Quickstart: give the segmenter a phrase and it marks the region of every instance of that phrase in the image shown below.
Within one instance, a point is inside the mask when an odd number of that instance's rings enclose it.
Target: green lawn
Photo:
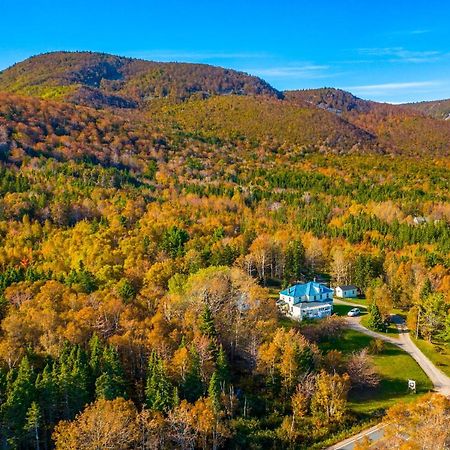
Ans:
[[[349,355],[354,352],[361,350],[369,345],[373,339],[369,336],[358,332],[354,330],[349,329],[344,332],[342,337],[329,342],[320,343],[319,347],[323,351],[337,350],[341,351],[345,355]]]
[[[391,337],[398,338],[399,334],[398,329],[396,325],[392,323],[390,323],[388,328],[386,332],[380,332],[381,334],[385,334]],[[363,317],[362,316],[361,323],[364,327],[368,328],[369,315],[367,315]]]
[[[352,394],[349,407],[354,411],[363,414],[372,414],[378,411],[386,409],[401,401],[406,402],[413,401],[417,396],[417,394],[423,394],[431,390],[433,386],[431,382],[415,361],[407,354],[393,344],[385,344],[385,349],[378,355],[373,355],[373,360],[378,373],[381,377],[381,382],[375,392],[371,392]],[[416,395],[409,393],[407,387],[407,383],[410,378],[416,381],[417,391]]]
[[[350,303],[352,303],[356,305],[360,305],[367,306],[367,300],[364,298],[341,298],[335,297],[336,300],[339,300],[344,301]]]
[[[381,378],[380,384],[376,390],[369,390],[365,392],[354,392],[350,394],[349,403],[350,409],[356,413],[366,416],[382,411],[401,401],[413,401],[417,396],[413,394],[409,394],[407,390],[407,379],[416,379],[418,394],[428,392],[433,386],[422,370],[410,356],[394,345],[385,343],[385,347],[380,354],[372,356],[374,364]],[[334,349],[342,351],[346,356],[370,345],[372,338],[353,330],[346,330],[342,338],[333,342],[320,344],[320,348],[324,351]]]
[[[446,343],[431,343],[426,341],[422,339],[417,340],[413,338],[414,342],[421,351],[443,372],[448,376],[450,376],[450,344]]]

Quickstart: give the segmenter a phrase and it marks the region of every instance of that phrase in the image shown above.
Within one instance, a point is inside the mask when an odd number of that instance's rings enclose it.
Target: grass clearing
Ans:
[[[417,346],[434,364],[437,367],[448,376],[450,376],[450,344],[441,342],[442,343],[431,343],[422,339],[415,339],[412,337],[413,341]]]
[[[426,375],[414,359],[393,344],[385,344],[384,350],[379,354],[372,357],[377,371],[381,378],[380,384],[376,390],[351,394],[349,407],[355,412],[366,415],[371,415],[380,411],[383,411],[401,401],[406,402],[414,401],[418,395],[426,393],[432,389],[433,385]],[[408,393],[407,384],[409,379],[416,380],[417,394]]]
[[[351,392],[349,398],[349,408],[354,412],[362,416],[371,416],[382,412],[391,406],[401,401],[407,402],[415,400],[418,394],[426,393],[433,388],[432,383],[414,360],[407,354],[393,344],[385,343],[384,348],[378,355],[372,355],[372,360],[381,379],[379,386],[374,390]],[[370,345],[374,338],[353,330],[346,330],[341,338],[334,341],[320,344],[321,350],[326,352],[332,349],[338,350],[347,356],[354,352],[359,351]],[[417,386],[417,394],[410,394],[407,389],[407,383],[410,378],[416,380]]]
[[[394,323],[390,323],[388,328],[387,328],[386,332],[380,331],[376,331],[382,334],[384,334],[390,337],[397,338],[399,337],[399,331],[397,327]],[[368,323],[369,319],[369,315],[367,313],[367,315],[363,317],[362,316],[361,323],[364,327],[369,328]]]
[[[361,305],[365,307],[369,306],[368,305],[366,298],[343,298],[335,297],[335,300],[337,300],[353,304],[356,306]]]

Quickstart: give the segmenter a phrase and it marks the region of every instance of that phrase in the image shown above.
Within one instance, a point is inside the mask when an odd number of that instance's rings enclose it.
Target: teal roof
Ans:
[[[328,293],[332,293],[333,290],[322,284],[315,282],[310,282],[303,284],[297,284],[289,287],[281,291],[280,294],[293,297],[300,297],[305,296],[309,297],[313,295],[323,294]]]

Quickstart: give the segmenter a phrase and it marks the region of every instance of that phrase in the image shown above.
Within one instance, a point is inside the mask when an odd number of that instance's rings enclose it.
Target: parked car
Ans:
[[[347,314],[350,318],[351,317],[359,316],[361,312],[359,308],[355,308],[351,309]]]

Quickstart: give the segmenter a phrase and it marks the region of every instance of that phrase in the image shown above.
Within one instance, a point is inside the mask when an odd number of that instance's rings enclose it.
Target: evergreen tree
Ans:
[[[382,318],[381,314],[377,305],[374,302],[370,305],[369,310],[368,327],[373,330],[378,331],[384,331],[386,330],[386,326]]]
[[[148,367],[146,387],[145,391],[146,397],[146,402],[149,409],[164,412],[169,411],[173,405],[174,399],[174,393],[172,385],[168,377],[167,376],[163,360],[153,351],[149,358]]]
[[[432,285],[430,279],[428,278],[427,277],[422,288],[420,292],[420,299],[423,300],[427,298],[433,291]]]
[[[134,299],[136,295],[136,291],[133,285],[130,281],[126,279],[122,279],[118,284],[118,292],[120,296],[125,303],[127,303]]]
[[[7,437],[8,442],[11,447],[18,445],[25,440],[23,430],[26,423],[26,418],[28,410],[35,399],[35,374],[26,355],[21,360],[16,377],[12,368],[8,376],[8,382],[6,392],[6,402],[1,406],[2,420],[3,424],[2,428],[4,433]]]
[[[229,383],[230,379],[230,374],[229,367],[226,354],[222,346],[220,346],[217,358],[216,365],[216,370],[218,378],[221,388],[224,393],[225,390],[225,386]]]
[[[198,354],[194,346],[191,346],[189,353],[189,362],[188,369],[186,375],[185,380],[182,386],[183,396],[190,402],[194,402],[203,394],[204,390],[200,369],[200,359]]]
[[[97,288],[97,281],[94,275],[90,271],[85,268],[83,263],[80,262],[78,270],[72,269],[67,276],[65,281],[67,285],[72,286],[74,285],[80,288],[82,292],[89,293],[94,292]]]
[[[173,226],[165,231],[162,237],[162,241],[161,245],[162,249],[166,251],[173,259],[184,254],[184,247],[185,243],[189,240],[189,234],[183,229]]]
[[[373,279],[380,275],[382,267],[381,268],[381,263],[378,259],[374,257],[369,255],[364,255],[362,254],[357,256],[353,265],[353,274],[352,278],[357,286],[363,291],[367,289]]]
[[[31,434],[36,450],[40,450],[40,440],[39,435],[41,420],[42,419],[39,405],[35,402],[32,402],[31,406],[28,408],[26,416],[26,421],[24,426],[24,430]]]
[[[51,430],[59,418],[58,403],[58,386],[57,381],[53,377],[54,373],[50,365],[48,363],[42,373],[38,374],[35,385],[36,389],[36,394],[41,417],[41,423],[40,427],[44,434],[46,443],[51,441]]]
[[[103,349],[101,342],[97,334],[94,334],[91,338],[88,345],[90,354],[89,359],[89,364],[93,378],[96,379],[100,376],[101,372],[101,364]]]
[[[91,399],[89,388],[89,372],[86,355],[80,347],[66,345],[59,358],[57,364],[54,365],[54,373],[53,377],[57,380],[60,400],[62,417],[65,419],[72,419]]]
[[[5,371],[0,368],[0,407],[6,400],[6,395],[7,381],[7,377]]]
[[[102,357],[102,372],[95,382],[95,387],[96,397],[101,399],[112,400],[118,397],[126,397],[126,384],[123,371],[117,350],[113,346],[109,346],[104,349]]]
[[[302,350],[298,352],[297,359],[299,369],[304,373],[309,373],[313,371],[315,367],[315,361],[314,354],[310,346],[305,346]]]
[[[180,400],[179,396],[178,387],[176,386],[174,386],[172,400],[172,408],[176,408],[180,404]]]
[[[218,341],[217,339],[218,335],[215,327],[214,320],[213,316],[209,307],[206,304],[200,318],[200,331],[210,339],[210,344],[209,349],[214,357],[217,357],[218,353]]]
[[[284,278],[287,283],[298,280],[302,268],[304,264],[305,256],[305,249],[301,241],[295,240],[290,242],[287,248],[285,258],[285,263]]]
[[[217,332],[214,323],[214,319],[212,315],[211,311],[208,305],[205,305],[204,309],[200,317],[200,331],[205,335],[211,338],[212,339],[216,339],[217,337]]]
[[[219,378],[219,377],[216,370],[212,375],[208,388],[208,396],[212,404],[215,413],[219,412],[221,407],[220,400],[221,388]]]

